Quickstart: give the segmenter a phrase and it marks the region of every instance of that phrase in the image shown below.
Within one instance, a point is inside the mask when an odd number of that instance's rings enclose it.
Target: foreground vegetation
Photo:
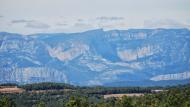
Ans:
[[[0,107],[190,107],[190,85],[184,85],[173,87],[122,87],[118,88],[110,87],[83,87],[73,86],[68,84],[54,83],[41,83],[37,84],[31,84],[19,86],[16,86],[23,89],[25,89],[25,91],[21,93],[1,93],[0,96]],[[118,94],[121,93],[142,93],[145,95],[141,96],[131,96],[133,97],[124,96],[121,98],[117,98],[113,97],[105,99],[104,99],[103,95],[110,94]],[[154,93],[151,91],[156,89],[159,89],[166,90],[158,93]],[[3,86],[14,86],[17,84],[3,84]]]

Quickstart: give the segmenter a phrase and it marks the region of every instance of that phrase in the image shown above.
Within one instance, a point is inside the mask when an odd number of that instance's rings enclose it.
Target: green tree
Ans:
[[[45,103],[44,102],[40,102],[40,103],[35,106],[37,107],[45,107]]]
[[[88,98],[86,97],[84,97],[82,98],[80,103],[82,104],[80,104],[81,106],[82,107],[89,107],[89,105]]]
[[[132,99],[130,97],[124,96],[123,96],[121,100],[119,100],[116,104],[117,107],[133,107],[132,103]]]
[[[100,103],[99,105],[98,103],[96,107],[110,107],[108,104],[104,103]]]
[[[72,98],[71,96],[67,104],[66,103],[66,107],[80,107],[80,99],[74,99],[76,98],[72,96]]]
[[[117,100],[117,98],[113,97],[109,98],[107,98],[106,101],[107,105],[108,103],[110,107],[115,107],[115,104]]]
[[[186,101],[183,105],[182,107],[190,107],[190,101]]]
[[[10,98],[9,98],[6,96],[4,96],[0,98],[0,107],[16,107],[15,101],[14,103]]]

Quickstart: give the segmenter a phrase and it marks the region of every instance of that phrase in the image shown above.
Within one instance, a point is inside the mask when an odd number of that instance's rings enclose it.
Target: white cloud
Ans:
[[[46,29],[51,27],[48,25],[48,24],[37,21],[30,21],[32,22],[27,22],[25,26],[25,27],[37,29]]]
[[[85,20],[83,19],[77,19],[78,22],[83,22]]]
[[[173,26],[175,27],[176,26],[187,27],[189,22],[185,22],[187,23],[186,25],[175,21],[162,21],[156,20],[152,21],[152,20],[145,21],[144,26],[145,27],[143,27],[143,23],[142,21],[142,26],[134,25],[133,26],[134,23],[130,21],[130,18],[117,16],[111,16],[89,17],[78,17],[74,18],[67,16],[69,17],[56,16],[58,17],[32,17],[34,18],[28,17],[9,18],[5,17],[1,18],[0,25],[1,23],[0,30],[3,31],[26,34],[41,33],[49,33],[66,32],[64,33],[80,32],[95,29],[102,28],[105,30],[119,29],[124,30],[131,28],[147,28],[166,27],[166,26],[170,28]],[[133,19],[137,22],[140,23],[137,19]]]
[[[114,16],[110,17],[102,16],[100,17],[80,18],[72,21],[71,23],[73,23],[72,26],[69,27],[72,29],[74,29],[74,31],[82,31],[92,29],[102,28],[107,29],[113,29],[117,28],[115,29],[125,28],[129,25],[126,24],[127,19],[126,21],[124,17],[118,17]]]
[[[96,20],[107,21],[113,21],[124,20],[126,18],[122,17],[109,17],[103,16],[101,17],[97,17]]]
[[[33,20],[29,20],[22,19],[18,20],[12,20],[11,22],[12,24],[23,23],[33,22]]]
[[[144,27],[147,28],[190,28],[190,24],[188,24],[181,22],[171,19],[162,19],[158,20],[145,20],[144,23]]]
[[[35,20],[19,19],[16,19],[18,20],[11,20],[10,23],[14,26],[16,26],[21,27],[17,24],[23,24],[25,28],[39,29],[45,29],[50,28],[50,25],[47,24],[43,22]]]
[[[67,26],[69,24],[65,23],[58,23],[55,25],[60,26]]]
[[[57,31],[65,32],[65,29],[72,31],[76,31],[73,25],[78,22],[81,22],[86,24],[84,28],[92,24],[93,28],[102,27],[117,28],[121,26],[126,29],[127,28],[136,28],[143,27],[144,20],[151,19],[167,19],[165,18],[173,19],[184,22],[190,19],[189,11],[190,9],[190,0],[0,0],[0,13],[5,17],[1,17],[0,30],[11,32],[24,33],[36,33],[42,30],[33,29],[33,27],[38,28],[48,28],[47,24],[52,27],[44,31],[49,32],[55,32],[55,29],[61,29]],[[30,26],[31,30],[29,27],[25,27],[23,21],[15,21],[20,24],[15,24],[11,26],[8,24],[11,22],[6,20],[20,19],[18,18],[25,19],[33,19],[37,20],[46,24],[46,26],[40,24],[40,27],[35,24],[35,26]],[[66,19],[61,20],[59,16],[63,16],[63,18],[68,18],[69,22],[65,24],[64,20],[68,20]],[[189,26],[190,22],[189,20],[188,24],[184,23],[180,26]],[[149,24],[145,26],[151,26],[155,25]],[[172,24],[179,27],[179,24]],[[163,25],[168,26],[168,23]],[[89,30],[87,29],[80,28],[84,30]],[[123,26],[122,23],[126,23]],[[56,24],[59,22],[61,24]]]
[[[76,23],[75,22],[74,27],[81,28],[91,28],[94,27],[90,24],[86,23]]]

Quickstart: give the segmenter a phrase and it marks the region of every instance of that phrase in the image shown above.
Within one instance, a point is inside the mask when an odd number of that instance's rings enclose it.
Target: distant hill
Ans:
[[[115,86],[137,86],[172,85],[190,83],[190,31],[187,29],[140,29],[118,30],[103,31],[102,29],[93,30],[79,33],[63,33],[41,34],[25,35],[2,32],[0,34],[0,83],[16,83],[20,84],[44,82],[51,82],[66,83],[84,86],[100,85]]]

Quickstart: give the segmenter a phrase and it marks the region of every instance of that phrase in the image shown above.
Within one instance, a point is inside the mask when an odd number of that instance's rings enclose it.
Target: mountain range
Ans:
[[[57,82],[66,83],[83,86],[103,85],[106,86],[155,86],[172,85],[190,83],[190,30],[186,29],[140,29],[118,30],[113,30],[105,31],[101,29],[100,29],[77,33],[43,33],[26,35],[4,32],[0,32],[0,83],[16,83],[21,84],[43,82]]]

